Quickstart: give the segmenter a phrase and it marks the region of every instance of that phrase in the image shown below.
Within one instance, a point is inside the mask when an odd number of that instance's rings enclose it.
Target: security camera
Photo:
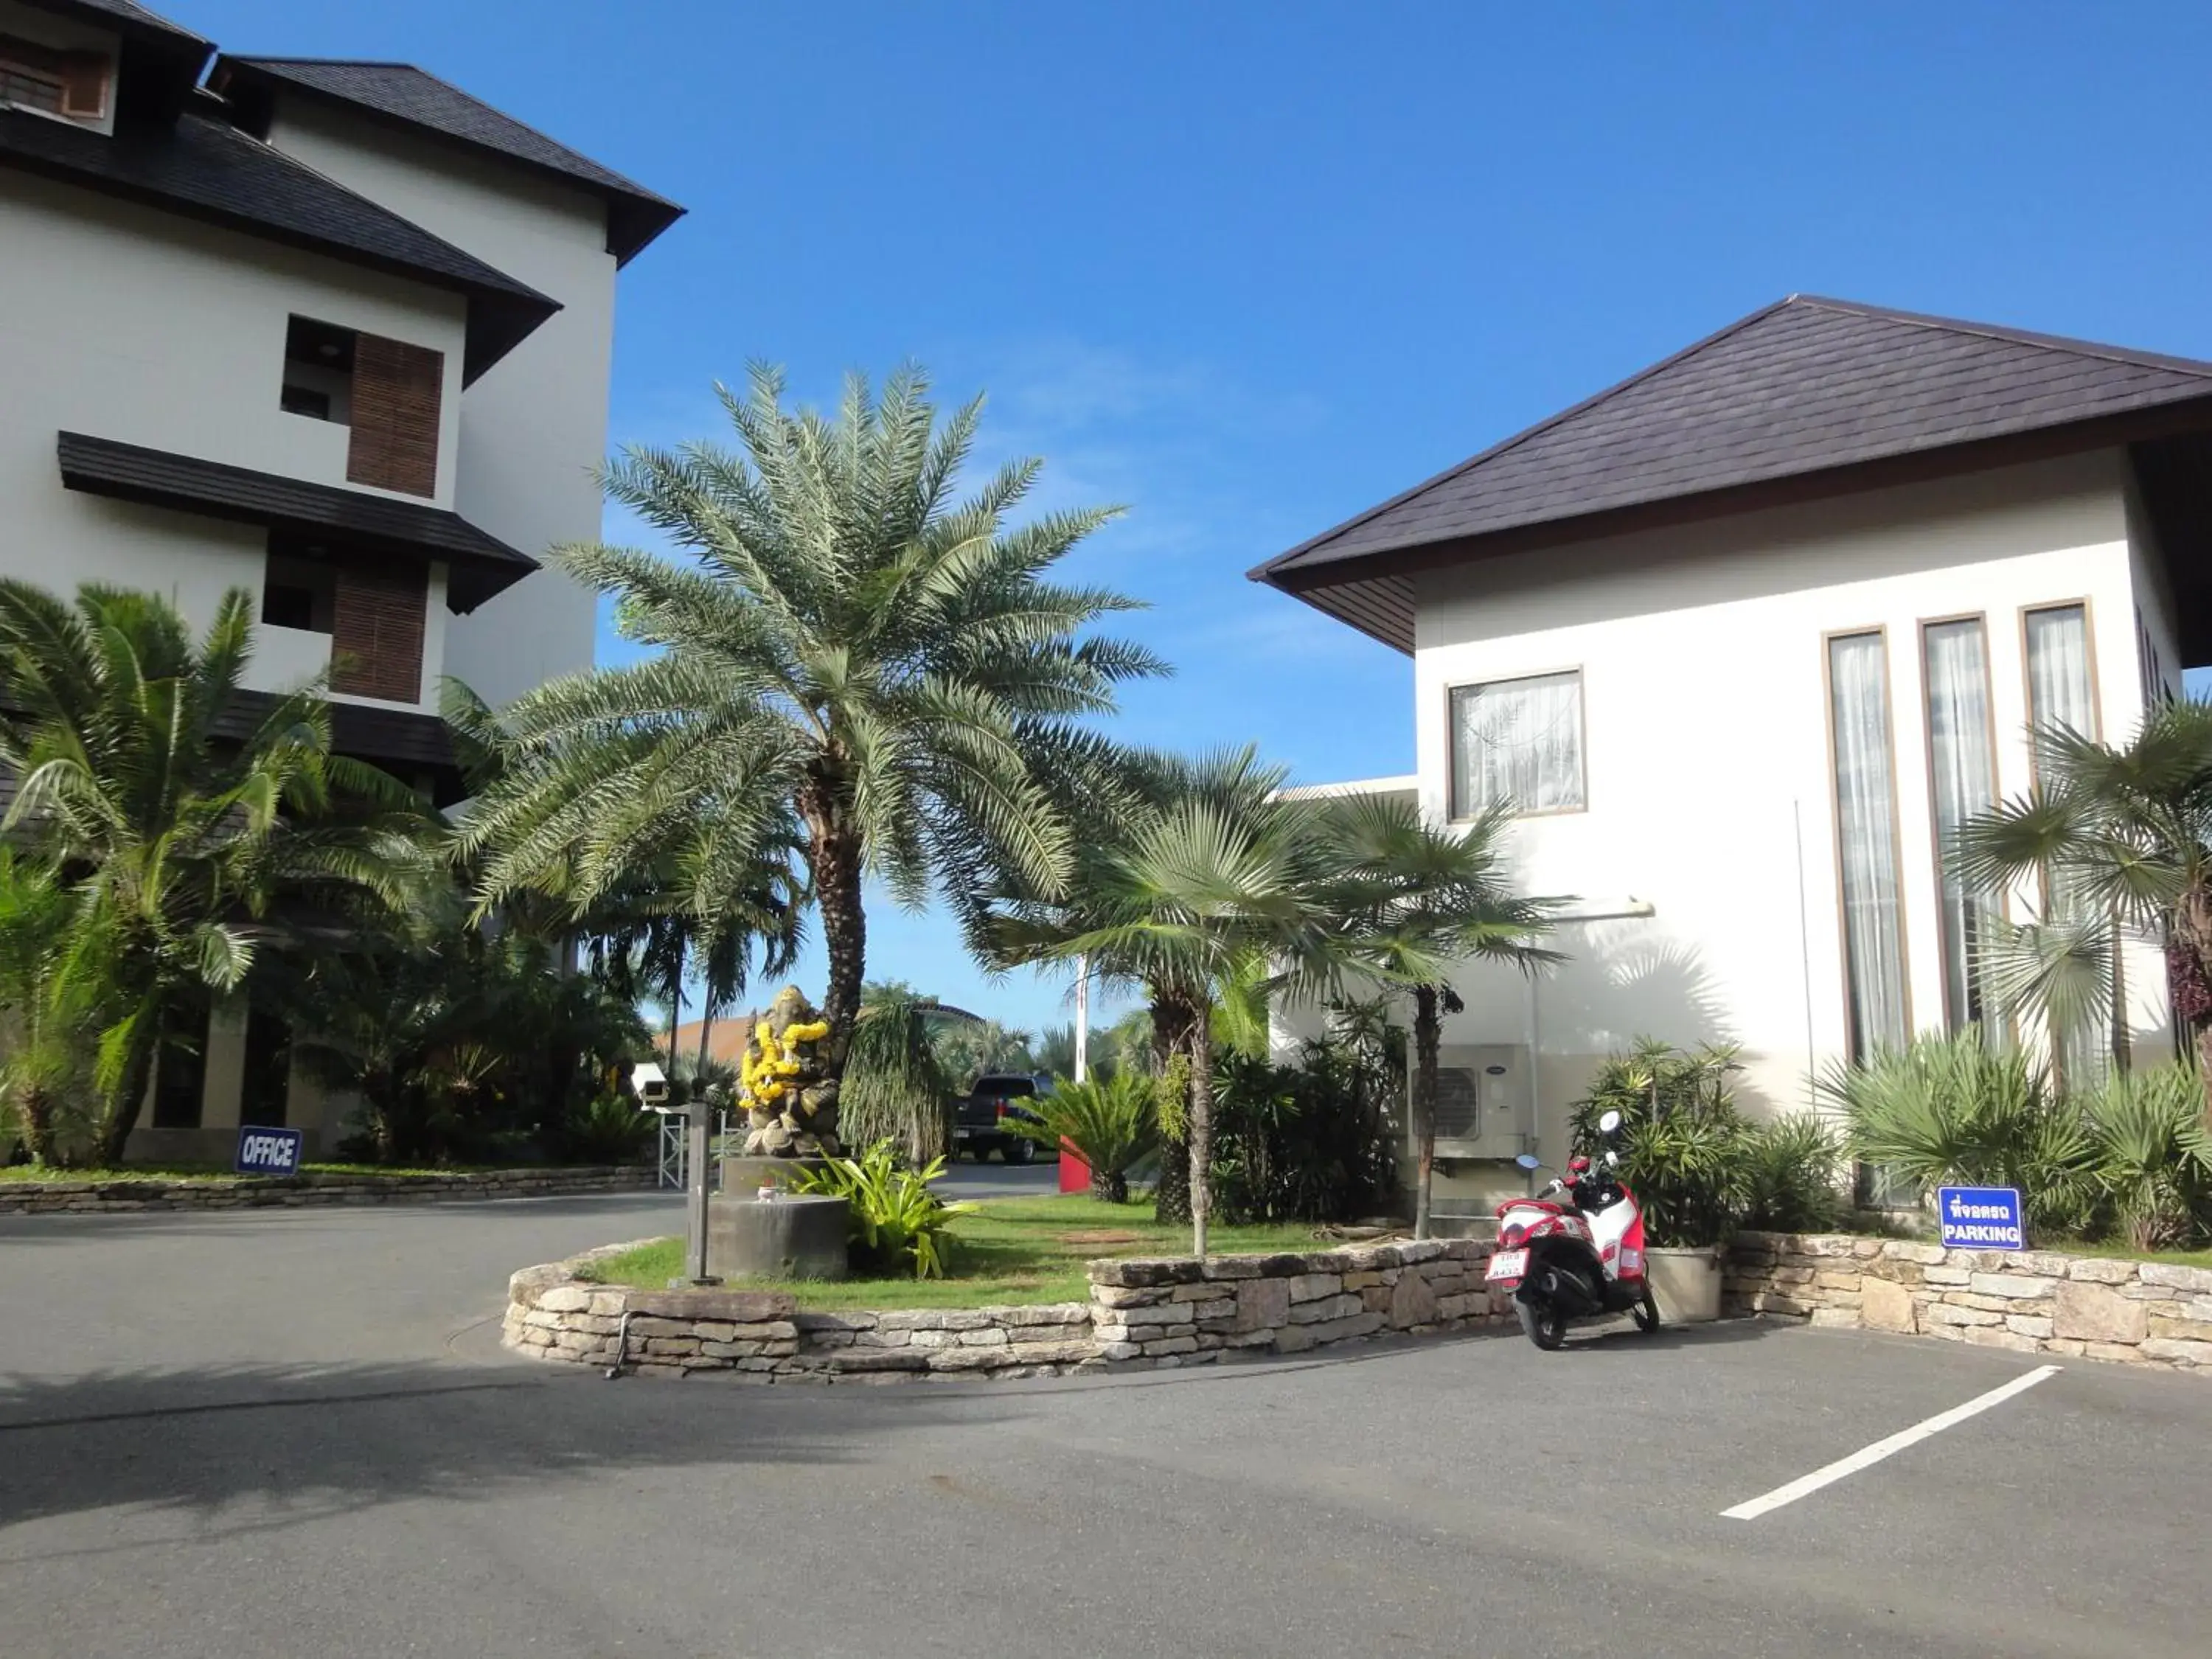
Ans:
[[[643,1061],[633,1066],[630,1077],[630,1085],[637,1098],[641,1110],[665,1110],[669,1103],[669,1085],[665,1074],[657,1064]]]

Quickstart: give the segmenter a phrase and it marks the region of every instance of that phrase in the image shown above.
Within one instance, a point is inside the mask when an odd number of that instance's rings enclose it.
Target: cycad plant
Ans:
[[[1413,1232],[1418,1239],[1429,1236],[1442,1018],[1462,1008],[1449,976],[1454,967],[1467,961],[1504,961],[1530,974],[1562,957],[1540,943],[1560,901],[1525,897],[1515,891],[1505,868],[1503,843],[1516,811],[1508,803],[1492,806],[1465,825],[1442,827],[1429,822],[1413,801],[1370,795],[1338,803],[1326,819],[1336,872],[1320,901],[1340,924],[1352,952],[1377,981],[1408,990],[1413,1004],[1412,1115],[1417,1156]]]
[[[524,761],[477,804],[465,836],[484,856],[478,897],[487,904],[560,870],[580,908],[630,867],[636,848],[664,846],[667,823],[712,811],[735,848],[767,843],[787,822],[803,848],[827,954],[830,1077],[840,1077],[861,1003],[866,950],[863,877],[873,875],[902,902],[918,906],[938,884],[960,905],[981,872],[1003,867],[1040,892],[1066,878],[1074,834],[1047,780],[1096,766],[1103,745],[1081,722],[1112,710],[1119,683],[1161,671],[1148,652],[1085,629],[1133,603],[1104,589],[1054,582],[1052,569],[1113,511],[1046,512],[1012,523],[1038,477],[1040,462],[1011,462],[956,502],[980,417],[980,399],[939,422],[919,370],[895,373],[879,399],[855,376],[835,418],[784,410],[781,373],[759,368],[746,396],[720,392],[737,444],[630,450],[606,471],[608,495],[678,549],[681,557],[595,544],[561,551],[568,573],[613,599],[619,629],[645,653],[640,661],[540,686],[504,712]]]
[[[2194,1231],[2212,1222],[2212,1133],[2203,1123],[2201,1082],[2190,1067],[2170,1064],[2147,1072],[2112,1077],[2083,1104],[2094,1146],[2099,1184],[2131,1248],[2146,1251],[2185,1245]]]
[[[428,818],[410,792],[384,772],[331,754],[329,707],[312,692],[277,699],[261,714],[244,718],[240,679],[250,655],[253,599],[244,589],[225,594],[206,633],[197,641],[179,611],[161,597],[88,584],[70,604],[21,580],[0,580],[0,689],[11,712],[0,724],[0,766],[20,781],[0,830],[54,871],[71,901],[69,946],[57,970],[85,992],[99,1035],[93,1079],[101,1103],[91,1155],[103,1165],[118,1162],[145,1097],[163,1033],[194,1000],[237,990],[264,944],[283,942],[295,917],[404,908],[426,874]]]
[[[1128,1201],[1128,1171],[1158,1147],[1160,1132],[1152,1079],[1140,1072],[1121,1071],[1109,1079],[1060,1082],[1053,1091],[1024,1103],[1029,1116],[1004,1119],[1004,1127],[1054,1152],[1066,1142],[1090,1169],[1091,1196],[1115,1205]]]
[[[2053,1092],[2044,1066],[2023,1051],[1991,1052],[1977,1029],[1946,1036],[1923,1036],[1905,1049],[1879,1054],[1862,1066],[1833,1067],[1820,1081],[1820,1093],[1841,1109],[1851,1155],[1863,1163],[1887,1169],[1923,1193],[1944,1184],[2014,1187],[2021,1190],[2032,1227],[2074,1233],[2090,1223],[2100,1192],[2097,1146],[2081,1110]]]

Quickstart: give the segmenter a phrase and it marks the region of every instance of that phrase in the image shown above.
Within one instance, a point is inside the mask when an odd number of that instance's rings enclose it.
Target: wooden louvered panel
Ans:
[[[347,475],[349,481],[428,497],[435,495],[443,357],[437,350],[362,333],[356,337],[350,433]]]
[[[97,118],[106,112],[108,80],[108,58],[98,52],[70,52],[60,55],[60,70],[64,89],[63,112],[72,117]]]
[[[336,572],[331,686],[336,691],[415,704],[420,701],[427,599],[427,570],[423,568],[391,569],[340,566]]]

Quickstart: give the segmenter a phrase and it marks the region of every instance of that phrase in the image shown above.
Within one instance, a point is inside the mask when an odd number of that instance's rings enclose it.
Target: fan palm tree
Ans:
[[[711,799],[737,840],[755,837],[763,817],[795,818],[827,948],[830,1077],[840,1074],[865,979],[864,875],[878,876],[901,902],[920,905],[937,883],[955,900],[979,870],[1002,864],[1041,890],[1064,880],[1075,837],[1044,781],[1054,772],[1093,767],[1106,746],[1079,722],[1112,709],[1117,684],[1163,668],[1138,647],[1078,632],[1133,603],[1103,589],[1054,584],[1048,573],[1112,510],[1047,513],[1008,526],[1038,476],[1040,462],[1010,463],[963,503],[951,499],[978,427],[980,399],[939,422],[919,370],[895,373],[878,400],[864,379],[849,378],[837,417],[783,410],[781,373],[757,368],[748,396],[720,392],[738,444],[629,451],[606,471],[609,494],[684,551],[684,560],[597,544],[562,551],[568,573],[615,600],[621,630],[650,653],[639,663],[550,683],[522,697],[505,715],[532,763],[479,803],[465,835],[488,853],[478,898],[489,904],[563,860],[581,900],[620,878],[641,832]]]
[[[1170,1190],[1178,1162],[1186,1169],[1194,1252],[1206,1254],[1210,1212],[1215,1044],[1212,1022],[1220,986],[1240,977],[1255,957],[1280,963],[1279,982],[1305,993],[1330,984],[1333,941],[1328,919],[1314,901],[1327,860],[1307,805],[1282,799],[1283,770],[1260,764],[1250,749],[1194,762],[1154,757],[1139,769],[1139,795],[1116,821],[1094,826],[1073,877],[1057,900],[1008,901],[982,933],[985,958],[1002,963],[1067,962],[1084,957],[1100,978],[1141,986],[1149,1000],[1160,1072],[1173,1092],[1188,1087],[1188,1103],[1163,1099],[1163,1189]]]
[[[2116,964],[2122,928],[2130,925],[2166,939],[2174,1017],[2191,1039],[2208,1090],[2212,1090],[2212,705],[2190,700],[2152,710],[2130,743],[2110,746],[2058,726],[2036,732],[2037,788],[1966,821],[1951,854],[1961,879],[1973,890],[1997,894],[2036,881],[2054,898],[2042,921],[1996,931],[1985,965],[2000,1003],[2046,1021],[2057,1050],[2075,1031],[2112,1017],[2115,1059],[2126,1059],[2126,1029]]]
[[[1501,844],[1515,815],[1509,804],[1495,805],[1463,826],[1443,828],[1426,821],[1413,801],[1367,795],[1334,802],[1326,819],[1338,870],[1322,902],[1349,933],[1352,951],[1376,980],[1408,989],[1414,1006],[1411,1115],[1417,1151],[1414,1237],[1425,1239],[1430,1231],[1442,1016],[1463,1008],[1449,975],[1453,965],[1469,959],[1510,962],[1528,974],[1563,958],[1538,944],[1560,901],[1523,897],[1512,891],[1504,867]]]
[[[363,902],[403,908],[425,869],[426,814],[406,787],[373,767],[331,754],[329,707],[311,691],[281,698],[257,720],[240,720],[238,691],[251,647],[252,597],[242,589],[226,593],[207,632],[197,643],[182,616],[161,597],[87,584],[71,605],[27,582],[0,580],[0,690],[12,714],[0,724],[0,765],[20,781],[1,829],[52,866],[72,902],[71,939],[58,971],[89,990],[100,1032],[94,1080],[101,1102],[93,1155],[104,1164],[118,1161],[145,1097],[162,1033],[195,998],[238,988],[262,944],[285,937],[291,919],[303,913],[357,911]]]

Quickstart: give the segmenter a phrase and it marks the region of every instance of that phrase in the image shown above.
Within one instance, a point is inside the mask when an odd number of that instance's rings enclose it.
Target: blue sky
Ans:
[[[730,0],[382,0],[374,8],[302,0],[166,0],[171,15],[238,52],[404,58],[443,75],[692,210],[623,276],[611,428],[617,443],[710,434],[709,385],[758,356],[785,364],[802,396],[828,398],[841,371],[920,358],[950,399],[988,390],[989,450],[1045,456],[1048,501],[1123,501],[1132,512],[1081,554],[1077,568],[1152,603],[1128,628],[1180,665],[1178,677],[1128,698],[1129,736],[1191,747],[1255,741],[1310,780],[1405,771],[1413,765],[1409,662],[1243,577],[1251,565],[1783,294],[1805,290],[2212,358],[2205,277],[2212,237],[2202,123],[2212,9],[2198,4],[1528,5],[1229,3],[752,4]],[[870,968],[1026,1025],[1064,1018],[1062,990],[1024,980],[984,985],[945,926],[877,908]]]

